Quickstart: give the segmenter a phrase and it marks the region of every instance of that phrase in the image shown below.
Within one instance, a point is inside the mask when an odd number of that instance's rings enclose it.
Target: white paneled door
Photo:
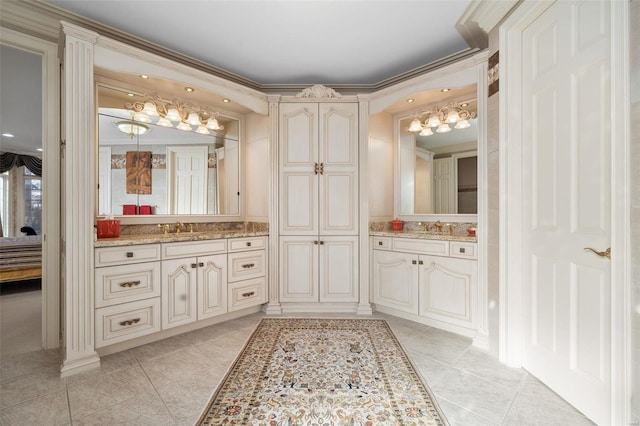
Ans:
[[[208,148],[204,146],[169,146],[166,148],[167,188],[170,214],[207,214],[207,184],[208,162]]]
[[[591,419],[600,424],[610,424],[611,351],[611,284],[609,259],[584,248],[592,248],[602,254],[610,245],[611,176],[610,99],[610,1],[557,1],[542,13],[522,34],[522,145],[523,291],[523,366]]]

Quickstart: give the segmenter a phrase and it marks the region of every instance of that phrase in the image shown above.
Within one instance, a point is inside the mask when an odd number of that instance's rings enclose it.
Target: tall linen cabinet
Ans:
[[[280,257],[279,274],[279,291],[283,309],[302,310],[354,310],[359,298],[359,268],[358,137],[358,104],[351,102],[282,102],[279,109],[279,179],[280,183],[279,246]]]

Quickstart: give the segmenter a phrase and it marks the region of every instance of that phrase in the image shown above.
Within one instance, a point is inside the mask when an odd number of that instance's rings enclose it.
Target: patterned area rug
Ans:
[[[433,425],[448,425],[447,421],[426,384],[422,380],[385,320],[373,319],[309,319],[265,318],[260,323],[212,397],[198,422],[202,425]]]

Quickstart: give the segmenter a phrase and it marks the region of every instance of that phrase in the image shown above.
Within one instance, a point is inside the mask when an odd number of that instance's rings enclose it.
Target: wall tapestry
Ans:
[[[126,155],[126,194],[138,194],[147,195],[152,193],[151,180],[151,151],[128,151]]]

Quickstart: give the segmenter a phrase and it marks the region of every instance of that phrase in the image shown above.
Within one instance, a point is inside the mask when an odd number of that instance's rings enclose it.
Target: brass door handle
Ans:
[[[606,250],[602,251],[598,251],[594,249],[589,247],[585,247],[584,250],[588,250],[591,251],[597,255],[601,257],[606,257],[607,259],[611,259],[611,248],[607,248]]]

